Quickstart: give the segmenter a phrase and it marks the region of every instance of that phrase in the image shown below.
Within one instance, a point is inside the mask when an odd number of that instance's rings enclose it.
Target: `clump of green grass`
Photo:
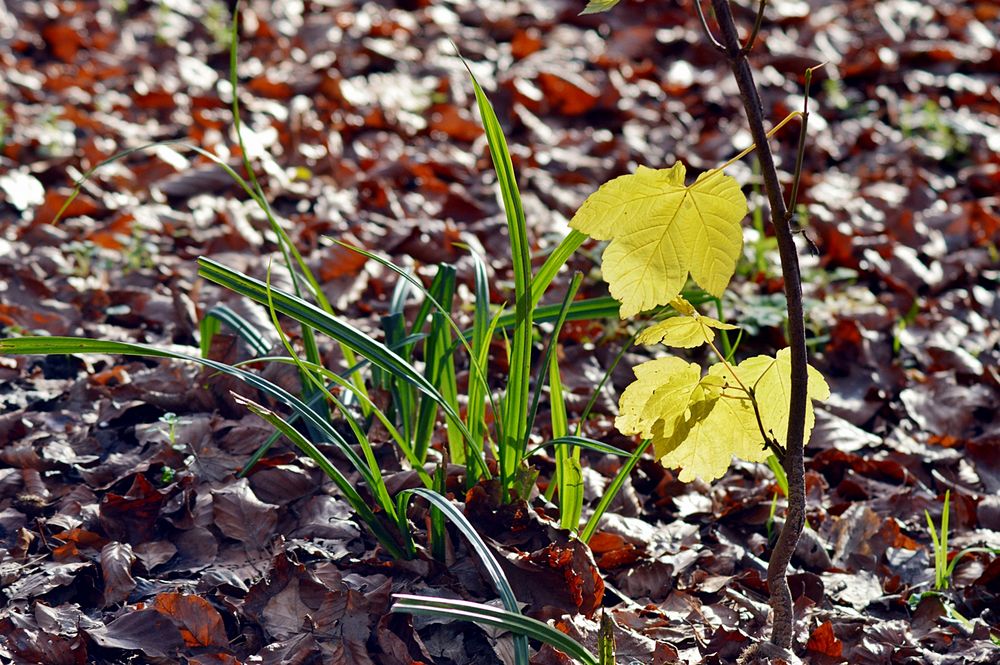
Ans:
[[[427,464],[453,462],[466,465],[468,485],[497,476],[505,500],[529,497],[537,474],[529,458],[546,445],[554,448],[556,471],[552,491],[560,504],[562,526],[576,532],[582,515],[580,452],[583,448],[624,456],[625,452],[579,435],[598,391],[571,436],[563,396],[557,348],[560,331],[567,320],[616,316],[617,304],[610,298],[575,299],[582,278],[575,276],[561,304],[539,304],[559,271],[586,237],[572,231],[533,273],[527,225],[506,141],[498,119],[479,82],[471,77],[488,141],[507,220],[515,279],[514,300],[508,307],[491,308],[485,260],[473,254],[475,269],[475,296],[471,328],[463,330],[451,315],[457,281],[453,266],[441,265],[429,288],[384,258],[353,248],[397,272],[401,278],[388,315],[382,321],[385,342],[380,342],[337,317],[319,283],[275,217],[252,168],[244,156],[246,179],[209,151],[171,140],[125,150],[86,171],[58,214],[60,218],[95,170],[140,150],[166,145],[187,149],[219,165],[261,209],[276,239],[292,288],[287,292],[203,256],[199,261],[199,276],[267,307],[287,355],[270,357],[270,345],[263,333],[223,304],[211,307],[200,325],[200,357],[138,344],[72,338],[38,337],[0,340],[0,354],[119,353],[186,360],[235,377],[288,409],[287,415],[242,396],[242,404],[275,427],[275,436],[250,459],[244,471],[261,458],[276,439],[284,436],[318,464],[335,483],[390,556],[409,557],[404,517],[387,489],[367,433],[372,423],[379,421],[427,489],[444,489]],[[301,393],[292,394],[239,365],[225,365],[209,358],[213,336],[225,325],[246,342],[255,362],[294,363],[301,379]],[[498,389],[487,382],[494,339],[501,332],[506,342],[507,382]],[[541,446],[528,447],[547,385],[554,437]],[[362,478],[362,491],[321,452],[317,444],[333,444]],[[335,371],[323,366],[317,337],[326,336],[338,345],[347,368]],[[230,26],[230,77],[233,90],[237,90],[237,15]],[[612,495],[622,486],[618,477],[580,535],[589,538]],[[552,323],[539,364],[532,366],[538,324]],[[301,347],[296,347],[280,328],[279,315],[299,322]],[[379,409],[368,394],[372,385],[387,389],[393,398],[387,410]],[[403,305],[410,293],[423,298],[413,321],[403,321]],[[460,366],[469,369],[470,380],[461,410],[456,377]],[[444,450],[431,456],[433,433],[442,424],[448,441]],[[231,103],[235,128],[243,156],[240,106],[235,94]],[[330,422],[335,416],[345,420],[353,439],[347,440]],[[90,253],[83,253],[78,270],[91,271]],[[625,463],[630,471],[645,447],[641,447]],[[139,251],[134,268],[148,264],[146,255]]]

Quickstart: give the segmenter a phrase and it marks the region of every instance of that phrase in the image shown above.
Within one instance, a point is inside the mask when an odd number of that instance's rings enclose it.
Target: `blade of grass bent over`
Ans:
[[[403,594],[393,594],[396,601],[390,610],[394,612],[403,612],[416,615],[441,617],[473,622],[506,630],[516,634],[533,638],[541,642],[552,646],[583,665],[599,665],[599,660],[584,647],[566,634],[547,624],[532,618],[502,610],[486,604],[432,597]]]
[[[463,332],[443,304],[411,274],[386,259],[366,250],[337,240],[332,240],[337,244],[377,262],[397,274],[425,296],[425,304],[429,302],[438,312],[442,314],[470,358],[470,392],[473,385],[478,386],[477,390],[489,401],[494,413],[499,413],[488,384],[486,368],[486,349],[469,344],[467,333]],[[480,421],[473,419],[472,412],[467,412],[466,428],[471,434],[465,439],[476,454],[466,458],[473,460],[477,471],[480,476],[488,480],[491,476],[482,458],[482,443],[488,432],[483,431]],[[496,420],[498,438],[502,436],[502,421]],[[495,329],[495,322],[487,329],[491,331]],[[477,309],[480,298],[477,286]],[[480,260],[477,255],[473,253],[474,260]],[[488,302],[488,287],[485,301]],[[492,331],[487,337],[492,340]]]
[[[342,403],[326,387],[320,378],[320,374],[313,369],[318,364],[313,361],[307,364],[299,358],[280,325],[277,313],[273,306],[272,291],[270,280],[271,272],[269,262],[266,283],[268,298],[268,309],[273,325],[279,336],[282,344],[305,381],[309,381],[312,385],[313,390],[303,393],[308,397],[322,395],[339,408],[361,448],[367,465],[368,473],[365,477],[369,483],[369,488],[382,510],[386,512],[390,519],[396,520],[395,505],[389,495],[379,466],[368,438]],[[329,412],[323,411],[318,414],[322,416]]]
[[[265,356],[270,350],[270,346],[261,332],[251,323],[224,304],[217,304],[207,311],[202,319],[200,326],[200,344],[202,356],[207,357],[210,349],[212,338],[219,329],[219,324],[224,324],[231,328],[241,338],[245,341],[256,356]]]
[[[319,374],[331,382],[324,388],[328,392],[333,384],[351,392],[359,400],[360,406],[368,408],[370,414],[378,420],[386,429],[392,439],[404,454],[411,467],[417,474],[423,484],[429,488],[433,485],[430,477],[417,462],[409,443],[402,435],[389,419],[384,412],[373,403],[368,396],[357,392],[353,384],[336,373],[320,365],[312,365],[306,361],[299,358],[298,363],[308,366],[310,370]],[[292,358],[283,356],[267,356],[260,358],[256,358],[236,365],[250,364],[268,362],[290,364],[297,364]],[[296,413],[286,419],[289,424],[293,424],[298,417]],[[260,456],[248,463],[247,467],[252,467],[252,462],[259,461]],[[337,407],[347,406],[340,400]]]
[[[420,391],[435,399],[448,416],[455,420],[463,435],[469,437],[468,432],[458,415],[431,384],[412,366],[387,347],[350,325],[329,314],[311,303],[279,289],[272,289],[273,307],[279,312],[313,328],[346,345],[376,365],[395,375],[402,377]],[[267,287],[261,281],[239,272],[213,260],[199,257],[199,276],[264,305],[268,303]]]
[[[302,298],[298,274],[293,266],[298,266],[320,308],[332,315],[333,311],[318,282],[298,250],[276,219],[253,169],[249,159],[242,133],[242,120],[238,93],[239,89],[238,71],[239,21],[239,0],[232,7],[232,18],[230,29],[229,62],[230,66],[229,79],[232,97],[231,110],[233,117],[233,127],[240,150],[242,161],[250,182],[245,188],[264,213],[270,227],[277,237],[280,251],[291,277],[295,294]],[[313,330],[303,327],[303,338],[308,360],[319,364],[321,360]],[[351,348],[338,343],[347,366],[355,365],[357,361]],[[354,376],[353,380],[357,389],[364,392],[366,388],[360,376]]]
[[[478,557],[494,585],[506,610],[514,616],[520,616],[520,611],[513,591],[500,565],[479,534],[460,510],[443,495],[427,489],[416,488],[402,491],[398,496],[400,520],[405,520],[405,505],[411,496],[420,496],[429,502],[454,524],[467,539],[473,551]],[[528,664],[528,642],[522,635],[515,638],[515,657],[517,663]]]

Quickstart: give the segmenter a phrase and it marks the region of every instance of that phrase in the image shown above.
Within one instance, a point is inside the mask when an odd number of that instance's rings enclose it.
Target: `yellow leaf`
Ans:
[[[669,304],[677,313],[686,316],[695,316],[697,312],[696,308],[682,296],[680,295],[671,300]]]
[[[722,476],[730,466],[733,456],[756,462],[764,462],[771,453],[764,449],[762,439],[755,422],[752,409],[746,401],[728,397],[717,397],[713,400],[711,392],[703,391],[704,398],[688,408],[689,419],[668,430],[654,431],[654,447],[659,455],[659,462],[667,467],[680,468],[679,480],[686,482],[699,478],[709,482]],[[663,440],[659,439],[658,434],[663,434]]]
[[[661,343],[668,346],[684,348],[694,348],[706,343],[713,343],[715,336],[714,329],[735,329],[736,326],[724,323],[710,317],[702,316],[697,314],[693,316],[680,316],[667,319],[641,332],[636,339],[637,343],[644,344],[652,344]]]
[[[640,434],[645,438],[651,437],[654,423],[661,418],[675,418],[684,412],[693,389],[697,386],[702,374],[699,365],[671,356],[652,360],[633,367],[637,379],[625,389],[620,399],[619,415],[616,419],[616,427],[624,434]]]
[[[621,415],[616,423],[623,433],[638,433],[653,439],[654,453],[664,466],[680,468],[679,479],[686,482],[698,477],[710,481],[722,476],[728,468],[734,456],[751,462],[764,462],[772,452],[766,447],[751,401],[740,387],[740,383],[755,392],[763,427],[780,445],[785,445],[788,416],[788,389],[790,385],[790,351],[784,348],[775,357],[759,356],[748,359],[735,368],[738,381],[724,364],[714,365],[702,379],[698,365],[671,357],[651,361],[636,367],[637,381],[627,388],[621,399]],[[829,398],[829,388],[818,371],[809,367],[806,439],[814,423],[813,401]]]
[[[776,357],[764,356],[755,356],[744,361],[736,367],[736,372],[745,387],[754,391],[761,417],[761,422],[766,432],[784,448],[787,440],[788,417],[791,386],[791,370],[790,349],[784,348],[777,353]],[[824,401],[830,397],[830,388],[820,372],[809,365],[807,369],[808,377],[806,416],[804,435],[807,442],[815,420],[812,400]],[[731,385],[736,384],[723,368],[723,375]]]
[[[689,275],[711,295],[721,296],[735,269],[742,245],[741,221],[747,211],[746,199],[735,180],[719,171],[706,171],[690,186],[684,186],[685,166],[678,161],[672,168],[656,170],[640,166],[634,174],[618,177],[606,183],[587,199],[570,222],[571,227],[595,238],[611,240],[602,257],[602,269],[612,295],[622,303],[621,318],[630,317],[643,310],[668,303],[679,294]]]

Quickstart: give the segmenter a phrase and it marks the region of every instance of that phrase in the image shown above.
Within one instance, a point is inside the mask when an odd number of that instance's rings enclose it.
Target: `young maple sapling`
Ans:
[[[812,401],[829,398],[829,389],[821,374],[807,364],[800,269],[791,227],[801,170],[807,111],[792,114],[769,133],[765,131],[762,106],[748,58],[762,24],[766,0],[760,0],[756,21],[745,43],[740,40],[728,0],[711,0],[721,39],[716,38],[699,3],[695,0],[698,19],[710,43],[729,61],[739,88],[755,146],[720,167],[701,174],[692,185],[685,185],[685,166],[679,162],[664,170],[639,166],[635,173],[612,179],[586,200],[569,224],[575,231],[609,242],[602,257],[602,270],[612,295],[620,301],[622,319],[669,303],[677,315],[640,332],[637,342],[689,348],[707,344],[720,361],[703,373],[701,366],[670,355],[635,366],[636,381],[623,392],[617,426],[624,433],[651,439],[655,455],[665,466],[680,468],[679,480],[714,480],[724,474],[733,456],[760,463],[777,454],[788,478],[788,511],[768,566],[768,584],[773,612],[772,638],[749,649],[740,662],[796,661],[791,651],[794,625],[792,598],[785,575],[805,521],[803,448],[814,423]],[[715,346],[715,331],[736,327],[701,314],[680,295],[689,277],[709,294],[720,298],[734,274],[742,246],[742,223],[748,205],[738,183],[722,171],[753,148],[757,153],[780,256],[787,305],[789,346],[773,356],[755,356],[735,365]],[[787,207],[767,138],[796,115],[802,119],[791,204]],[[593,1],[584,13],[607,11],[618,1]]]

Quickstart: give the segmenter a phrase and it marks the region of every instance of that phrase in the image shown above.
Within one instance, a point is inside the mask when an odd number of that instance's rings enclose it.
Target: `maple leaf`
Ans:
[[[623,391],[616,425],[625,434],[638,434],[653,439],[654,453],[664,466],[681,469],[679,479],[686,482],[698,477],[710,481],[722,476],[728,468],[733,456],[753,462],[764,462],[772,453],[766,446],[752,401],[743,388],[753,392],[764,431],[781,446],[785,444],[788,419],[790,375],[790,351],[784,348],[775,356],[754,356],[732,369],[724,364],[714,365],[703,378],[699,366],[675,357],[666,357],[644,363],[634,368],[637,380]],[[812,401],[829,398],[829,388],[819,372],[810,367],[805,432],[806,440],[814,422]]]
[[[763,355],[751,357],[740,363],[735,369],[739,378],[746,387],[753,390],[758,403],[763,427],[770,437],[783,447],[786,445],[791,387],[791,357],[789,347],[778,351],[775,357]],[[830,389],[822,374],[811,366],[807,366],[808,381],[805,420],[805,441],[814,426],[815,418],[812,400],[823,401],[830,397]],[[720,375],[732,386],[733,380],[723,366]]]
[[[735,180],[717,170],[705,172],[690,187],[683,184],[687,168],[679,162],[669,169],[651,169],[641,165],[634,174],[621,176],[606,183],[587,199],[570,222],[571,227],[596,239],[611,240],[602,257],[602,270],[612,295],[621,302],[620,317],[628,318],[643,310],[667,303],[679,295],[689,275],[707,292],[719,298],[734,272],[742,246],[741,222],[747,211],[746,199]]]
[[[642,331],[636,338],[637,343],[646,345],[660,343],[669,346],[684,348],[694,348],[706,343],[710,344],[714,341],[715,335],[714,329],[736,329],[737,327],[700,314],[683,298],[679,296],[670,303],[682,316],[667,319]]]
[[[721,477],[729,467],[734,456],[753,462],[764,462],[772,453],[765,447],[749,400],[731,396],[723,396],[716,365],[710,371],[704,382],[699,384],[699,390],[695,390],[685,412],[672,423],[661,419],[654,428],[654,452],[663,466],[680,469],[678,480],[689,482],[698,477],[708,482]]]
[[[580,15],[584,15],[605,12],[611,9],[621,1],[619,0],[590,0],[584,10],[580,12]]]
[[[615,425],[623,434],[641,434],[645,439],[653,436],[652,429],[660,414],[681,413],[687,407],[691,393],[701,379],[701,368],[696,364],[687,362],[677,357],[669,356],[641,363],[632,369],[638,379],[627,387],[620,398],[619,415],[616,419]]]

